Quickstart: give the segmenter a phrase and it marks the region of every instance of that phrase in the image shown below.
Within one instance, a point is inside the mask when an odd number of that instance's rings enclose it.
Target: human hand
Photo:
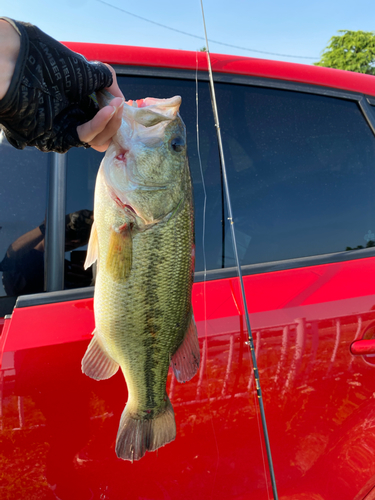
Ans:
[[[95,116],[93,119],[77,127],[78,136],[81,141],[88,144],[94,149],[100,152],[106,151],[111,141],[121,124],[122,116],[122,111],[124,104],[124,97],[118,85],[114,69],[110,66],[106,65],[111,71],[113,78],[113,84],[106,89],[116,98],[111,101],[111,105],[103,107]]]
[[[22,149],[26,146],[34,146],[45,152],[52,151],[63,153],[72,147],[91,146],[103,152],[121,123],[121,107],[123,97],[117,83],[113,69],[99,62],[89,62],[82,56],[72,51],[30,24],[3,18],[20,35],[20,48],[11,82],[5,95],[0,101],[0,122],[9,142],[18,149]],[[98,105],[90,95],[107,87],[115,97],[111,104],[99,111]]]

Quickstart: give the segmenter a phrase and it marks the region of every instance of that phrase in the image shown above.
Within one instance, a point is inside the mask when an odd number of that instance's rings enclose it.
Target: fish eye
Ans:
[[[173,138],[170,143],[172,148],[175,152],[180,152],[184,149],[185,143],[184,139],[182,137],[178,136]]]

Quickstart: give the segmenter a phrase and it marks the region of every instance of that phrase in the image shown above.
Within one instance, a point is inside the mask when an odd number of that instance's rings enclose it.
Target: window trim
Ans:
[[[375,97],[358,92],[351,91],[329,87],[277,79],[268,78],[248,75],[241,75],[213,72],[214,83],[228,83],[246,85],[261,87],[276,88],[284,90],[290,90],[336,97],[353,100],[358,100],[365,96],[369,103],[375,103]],[[117,75],[122,76],[142,76],[163,78],[188,80],[209,81],[209,76],[207,72],[168,68],[158,68],[142,67],[119,65],[113,65]]]
[[[66,154],[52,153],[52,160],[49,169],[47,204],[47,211],[45,244],[45,288],[46,292],[50,292],[64,289],[64,267],[65,245],[65,223],[66,191],[67,167],[67,158]]]
[[[247,276],[288,270],[293,269],[298,269],[325,264],[332,264],[336,263],[375,257],[375,247],[354,250],[350,251],[337,252],[315,256],[304,257],[254,264],[242,265],[241,269],[243,276]],[[236,267],[225,268],[205,271],[199,271],[195,273],[195,282],[199,282],[238,277],[238,272]]]
[[[20,308],[31,307],[56,303],[61,302],[73,301],[93,298],[94,294],[94,286],[89,286],[91,287],[86,287],[66,290],[62,290],[50,292],[46,292],[21,296],[16,300],[15,308]]]

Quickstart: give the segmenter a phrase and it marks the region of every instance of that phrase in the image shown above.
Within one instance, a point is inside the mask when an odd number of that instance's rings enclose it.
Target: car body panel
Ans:
[[[54,449],[56,439],[62,448],[60,466],[63,470],[76,455],[79,463],[74,480],[81,484],[86,482],[98,495],[105,482],[108,488],[108,498],[117,498],[126,476],[126,491],[136,498],[165,498],[223,498],[268,498],[265,466],[263,462],[256,399],[238,279],[230,279],[196,283],[193,290],[193,305],[202,353],[202,366],[198,375],[187,384],[177,384],[173,376],[169,375],[168,391],[176,413],[177,440],[133,465],[116,458],[113,447],[117,423],[127,396],[121,373],[109,381],[94,382],[81,373],[79,364],[93,330],[92,298],[30,307],[15,308],[5,342],[3,365],[5,396],[3,404],[3,428],[14,433],[20,428],[14,413],[15,398],[24,398],[24,428],[29,430],[29,443],[26,438],[22,447],[31,448],[35,438],[35,428],[51,427],[52,431],[42,439]],[[279,494],[286,499],[302,493],[308,493],[322,499],[353,499],[364,483],[373,480],[375,468],[371,459],[375,441],[369,432],[375,425],[374,397],[375,393],[374,367],[350,354],[350,345],[375,319],[375,294],[356,285],[366,276],[371,283],[374,276],[374,258],[244,277],[262,386]],[[71,417],[64,428],[56,428],[58,422],[68,402]],[[146,469],[150,480],[144,492],[141,483]],[[367,468],[363,468],[363,454],[367,454]],[[83,433],[84,425],[90,425],[90,434]],[[349,279],[354,287],[347,286]]]

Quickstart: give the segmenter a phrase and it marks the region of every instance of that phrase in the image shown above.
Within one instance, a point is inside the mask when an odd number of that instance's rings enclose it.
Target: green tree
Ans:
[[[338,33],[343,33],[343,35],[333,36],[322,55],[321,60],[313,65],[339,69],[368,74],[375,75],[375,32],[354,31],[346,30],[339,30]]]

